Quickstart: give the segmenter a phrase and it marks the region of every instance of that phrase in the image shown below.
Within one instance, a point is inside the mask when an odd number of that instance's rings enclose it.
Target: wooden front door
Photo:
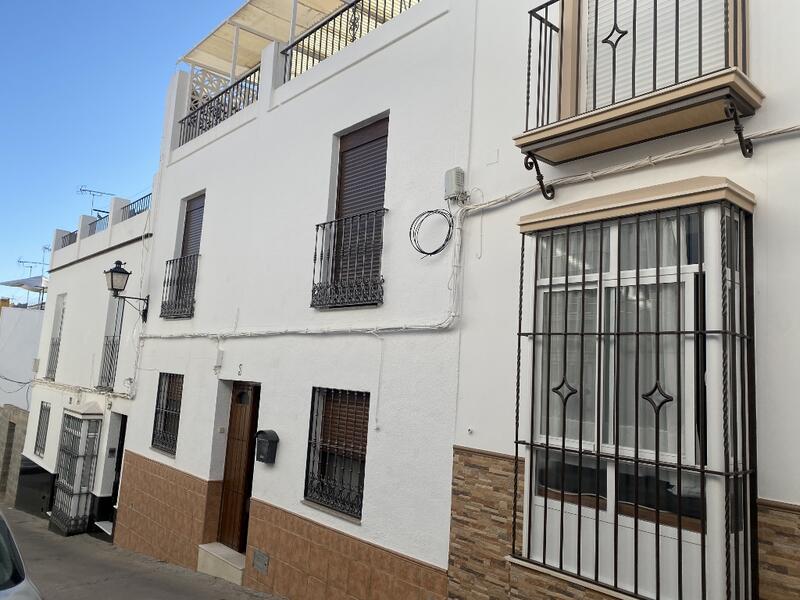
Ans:
[[[257,427],[260,386],[253,384],[235,382],[233,386],[224,473],[218,541],[223,544],[239,552],[244,552],[246,543],[255,449],[255,436]]]

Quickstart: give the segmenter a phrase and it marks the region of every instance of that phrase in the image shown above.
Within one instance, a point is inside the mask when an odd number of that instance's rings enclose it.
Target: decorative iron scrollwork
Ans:
[[[536,173],[536,177],[543,197],[549,200],[553,200],[555,196],[555,191],[552,185],[544,183],[544,177],[541,171],[536,157],[534,153],[530,152],[525,155],[524,162],[525,168],[530,171],[535,169]]]
[[[348,28],[350,36],[350,42],[353,43],[360,37],[359,34],[361,24],[361,20],[360,16],[358,12],[353,11],[351,14],[348,25]]]
[[[738,138],[742,154],[746,158],[751,158],[754,153],[754,147],[751,139],[744,136],[744,128],[741,122],[739,114],[735,104],[733,100],[729,100],[725,108],[725,115],[728,120],[732,120],[734,123],[734,131]]]

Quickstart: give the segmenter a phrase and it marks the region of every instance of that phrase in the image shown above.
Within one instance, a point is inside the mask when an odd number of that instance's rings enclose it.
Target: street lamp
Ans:
[[[149,303],[149,295],[143,298],[119,295],[124,291],[131,273],[124,268],[124,263],[118,260],[112,268],[104,272],[106,279],[108,289],[114,297],[121,298],[126,301],[135,300],[144,304],[141,310],[134,306],[140,312],[143,322],[146,322],[147,318]]]

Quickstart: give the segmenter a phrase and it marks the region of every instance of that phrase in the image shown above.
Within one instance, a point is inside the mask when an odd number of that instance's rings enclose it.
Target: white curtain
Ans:
[[[550,296],[552,296],[552,318],[550,325],[552,335],[543,339],[540,346],[544,350],[540,380],[540,435],[547,435],[547,401],[549,397],[549,437],[560,439],[565,432],[567,440],[577,441],[580,435],[581,403],[583,404],[583,440],[591,443],[595,438],[596,374],[596,356],[597,348],[594,336],[584,336],[583,351],[581,355],[581,313],[584,320],[584,332],[589,334],[597,332],[597,293],[595,289],[587,289],[583,295],[580,290],[570,290],[567,297],[564,291],[542,292],[539,300],[543,315],[543,323],[547,323],[547,314],[550,309]],[[566,363],[564,351],[564,342],[565,295],[567,300],[566,313],[567,325]],[[563,384],[560,397],[553,389]],[[581,362],[583,362],[583,382],[581,386]],[[566,404],[566,421],[562,421]],[[571,393],[568,386],[574,388],[575,392]],[[567,397],[565,404],[561,398]],[[549,355],[549,373],[547,359]]]
[[[656,334],[656,304],[660,315],[660,331],[674,331],[679,329],[677,322],[677,304],[682,294],[674,282],[660,285],[660,297],[656,302],[656,284],[639,285],[638,388],[636,384],[637,335],[620,335],[617,342],[610,340],[605,344],[606,388],[604,393],[606,434],[605,441],[612,442],[616,433],[612,415],[618,401],[620,446],[635,448],[636,424],[636,412],[638,406],[639,449],[655,451],[655,435],[656,407],[661,406],[659,411],[659,451],[673,453],[677,451],[677,405],[678,389],[677,336],[673,334]],[[636,332],[636,286],[620,287],[620,332],[631,333]],[[608,289],[606,306],[610,318],[616,315],[616,289]],[[662,391],[656,390],[653,396],[655,407],[642,396],[652,392],[658,383]],[[618,381],[615,367],[615,343],[619,343]],[[686,405],[687,399],[683,398],[682,405]],[[682,306],[682,315],[686,312]]]

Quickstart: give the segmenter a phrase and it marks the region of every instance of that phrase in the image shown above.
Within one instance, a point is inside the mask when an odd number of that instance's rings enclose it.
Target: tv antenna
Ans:
[[[78,194],[87,195],[91,195],[91,210],[99,214],[108,214],[107,210],[98,209],[94,207],[94,203],[96,198],[103,197],[112,197],[117,195],[115,194],[106,192],[92,189],[89,188],[85,185],[81,185],[77,191]]]
[[[44,272],[44,268],[47,264],[42,261],[32,261],[24,260],[20,257],[16,262],[23,267],[29,269],[28,278],[32,277],[32,273],[34,266],[40,266],[41,274],[43,279]],[[30,290],[26,290],[26,306],[30,306]],[[43,298],[43,291],[39,291],[39,304],[41,305]]]

